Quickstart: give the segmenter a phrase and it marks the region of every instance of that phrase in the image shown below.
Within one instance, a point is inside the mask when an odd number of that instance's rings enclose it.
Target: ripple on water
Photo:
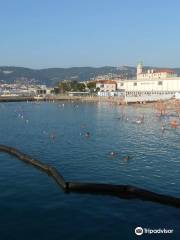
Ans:
[[[106,104],[95,104],[79,103],[77,108],[73,103],[65,103],[64,107],[61,103],[42,103],[38,105],[33,103],[0,103],[0,125],[1,143],[16,147],[38,159],[55,166],[69,180],[88,181],[121,184],[130,184],[156,191],[162,193],[180,196],[179,187],[180,183],[179,166],[180,160],[179,129],[166,131],[162,134],[159,120],[152,109],[126,107],[124,111],[129,121],[119,120],[123,110],[119,107],[113,107]],[[5,154],[0,154],[1,167],[0,172],[0,209],[1,213],[0,220],[3,239],[13,239],[13,232],[18,232],[18,224],[24,226],[18,239],[24,239],[22,235],[26,234],[26,239],[37,239],[37,235],[41,237],[45,228],[50,230],[43,235],[43,239],[68,239],[108,239],[131,239],[135,226],[142,224],[147,227],[167,227],[167,218],[176,230],[175,234],[179,234],[178,226],[180,225],[179,210],[148,202],[143,202],[139,200],[127,200],[101,196],[84,195],[71,193],[66,195],[61,191],[51,178],[33,168]],[[133,123],[137,116],[144,114],[145,122],[139,125]],[[111,151],[118,153],[115,157],[108,156]],[[90,132],[90,138],[85,137],[85,132]],[[130,157],[127,162],[123,159],[126,155]],[[52,133],[56,136],[53,140],[49,137]],[[18,113],[23,114],[24,118],[18,117]],[[28,118],[28,124],[24,120]],[[161,221],[162,226],[158,225]]]

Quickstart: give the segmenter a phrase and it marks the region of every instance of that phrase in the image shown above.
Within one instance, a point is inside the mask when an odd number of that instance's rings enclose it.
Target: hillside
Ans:
[[[90,67],[83,67],[61,68],[52,68],[36,70],[34,69],[19,67],[14,67],[2,66],[4,67],[0,67],[0,82],[10,83],[19,82],[25,82],[41,84],[45,84],[49,86],[54,86],[59,82],[63,80],[72,80],[83,81],[90,80],[90,79],[102,74],[102,75],[110,73],[119,73],[123,74],[124,73],[128,74],[128,76],[134,76],[135,72],[135,68],[131,67],[115,68],[117,67],[102,67],[98,68]]]
[[[94,67],[83,67],[61,68],[53,68],[41,69],[37,70],[28,68],[20,67],[15,67],[4,66],[0,67],[0,82],[9,83],[19,82],[26,83],[24,82],[39,84],[45,84],[48,86],[56,86],[58,82],[62,81],[63,80],[70,80],[85,81],[95,77],[98,75],[104,75],[109,73],[122,74],[127,77],[131,78],[136,76],[136,68],[134,67],[125,66],[117,68],[115,67],[108,66],[96,68]],[[180,68],[174,68],[178,75],[180,75]],[[149,67],[145,67],[146,70]]]

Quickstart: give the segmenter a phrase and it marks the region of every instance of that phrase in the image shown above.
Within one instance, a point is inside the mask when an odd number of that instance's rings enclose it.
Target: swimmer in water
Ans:
[[[85,135],[85,137],[90,137],[90,132],[86,132]]]
[[[177,128],[179,125],[177,121],[178,120],[173,120],[170,122],[171,128]]]
[[[142,124],[143,122],[144,124],[144,116],[143,114],[140,118]]]
[[[135,123],[140,124],[142,123],[141,120],[136,120]]]
[[[144,123],[144,115],[140,116],[135,122],[135,123],[140,124]]]
[[[50,136],[51,139],[54,140],[55,140],[56,136],[55,133],[51,133]]]
[[[110,156],[114,157],[117,156],[117,153],[113,151],[111,151],[110,154]]]
[[[128,156],[124,156],[123,159],[123,160],[127,162],[128,161],[130,160],[130,156],[126,155]]]
[[[164,124],[162,122],[161,124],[161,130],[163,133],[166,129]]]

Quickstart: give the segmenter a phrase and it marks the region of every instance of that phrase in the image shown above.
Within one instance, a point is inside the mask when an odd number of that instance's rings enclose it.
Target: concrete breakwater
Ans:
[[[4,97],[0,96],[0,102],[19,102],[30,101],[34,101],[34,98],[33,97],[29,97],[17,96],[10,96]]]
[[[33,96],[27,97],[29,96],[8,96],[4,97],[0,96],[0,102],[24,102],[28,101],[30,102],[35,101],[33,102],[46,101],[56,101],[60,100],[58,101],[74,100],[80,100],[80,97],[76,97],[64,96],[59,96],[45,97],[37,98]]]
[[[106,102],[111,102],[112,100],[106,97],[107,98],[102,98],[95,96],[77,96],[59,95],[52,95],[54,96],[46,97],[46,96],[38,98],[39,97],[34,97],[14,96],[8,96],[4,97],[0,96],[0,102],[43,102],[48,101],[46,102],[63,101],[76,101],[99,102],[99,101]],[[120,99],[116,98],[117,99],[112,101],[119,102],[119,100]]]
[[[120,185],[106,184],[96,183],[74,182],[66,182],[64,178],[56,168],[42,162],[38,160],[34,159],[30,156],[25,154],[17,149],[4,145],[0,145],[0,152],[4,152],[9,154],[23,161],[28,164],[30,164],[51,176],[61,188],[64,192],[68,193],[72,192],[81,193],[103,195],[109,195],[127,199],[138,199],[155,202],[162,204],[169,205],[175,207],[180,208],[180,198],[175,197],[166,195],[160,194],[150,191],[133,186],[129,185]]]
[[[30,101],[28,102],[35,101],[33,102],[52,101],[76,101],[99,102],[118,102],[119,104],[120,99],[116,97],[114,98],[103,97],[93,96],[74,96],[64,95],[59,94],[59,95],[46,96],[42,97],[30,96],[31,97],[25,96],[8,96],[4,97],[0,96],[0,102],[23,102]]]
[[[116,105],[124,105],[122,106],[129,105],[136,105],[136,104],[142,107],[146,107],[153,106],[154,102],[155,103],[160,101],[157,99],[153,99],[146,101],[140,98],[136,97],[130,97],[126,99],[126,100],[119,97],[109,97],[89,96],[75,96],[63,95],[59,94],[59,95],[48,96],[40,97],[41,98],[35,97],[14,96],[10,96],[4,97],[0,96],[0,102],[56,102],[60,101],[81,102],[85,102],[98,103],[98,102],[111,104]],[[165,99],[160,102],[162,102],[170,104],[176,102],[178,102],[174,99]]]

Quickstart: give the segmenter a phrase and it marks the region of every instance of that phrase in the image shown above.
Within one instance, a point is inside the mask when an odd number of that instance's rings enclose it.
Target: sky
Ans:
[[[135,66],[138,62],[142,61],[145,65],[163,67],[180,67],[180,1],[178,0],[121,0],[0,0],[0,66],[20,66],[33,68],[37,69],[41,68],[56,67],[91,66],[95,67],[104,66],[119,66],[126,65]]]

